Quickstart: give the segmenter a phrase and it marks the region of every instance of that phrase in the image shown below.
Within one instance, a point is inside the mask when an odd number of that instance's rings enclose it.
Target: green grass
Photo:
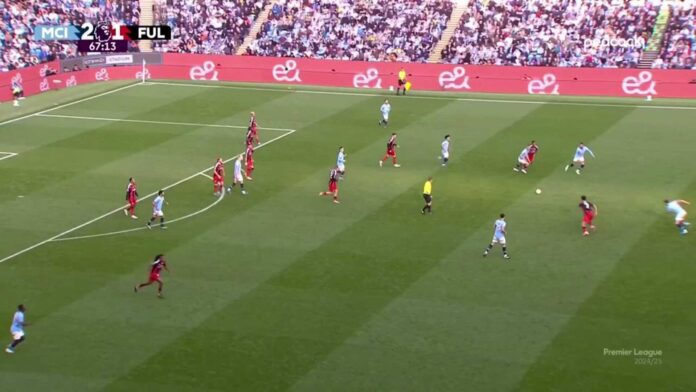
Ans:
[[[376,127],[382,95],[362,90],[290,89],[265,85],[222,85],[222,89],[156,84],[137,85],[68,106],[54,106],[125,86],[121,84],[99,84],[28,98],[18,113],[3,105],[0,120],[55,109],[0,126],[0,150],[19,154],[0,162],[0,260],[101,216],[122,204],[127,177],[135,176],[142,196],[186,178],[212,165],[216,157],[230,158],[242,151],[248,111],[258,112],[262,142],[285,135],[257,151],[254,181],[247,183],[248,196],[233,193],[203,213],[172,223],[168,229],[97,236],[144,226],[151,200],[140,203],[136,222],[117,212],[57,238],[88,236],[84,239],[48,242],[0,263],[0,311],[8,322],[17,303],[27,305],[27,341],[0,362],[1,389],[16,391],[203,391],[463,391],[695,390],[692,360],[696,319],[691,301],[696,295],[696,245],[691,235],[679,236],[661,201],[666,197],[696,200],[694,101],[655,100],[563,99],[475,95],[428,94],[390,98],[393,108],[390,129]],[[195,176],[167,190],[166,218],[174,219],[202,210],[215,202],[210,179]],[[145,279],[149,262],[156,253],[167,254],[172,272],[164,275],[166,300],[158,300],[152,287],[134,295],[132,285]],[[324,190],[339,144],[348,151],[347,178],[340,183],[340,206],[316,195]],[[508,214],[510,262],[504,262],[497,248],[486,260],[480,254],[490,239],[492,223],[500,211]],[[578,198],[583,193],[600,206],[596,234],[581,237]],[[580,140],[595,150],[582,177],[562,170]],[[542,148],[528,176],[511,172],[520,149],[533,138]],[[401,168],[377,167],[390,131],[399,133]],[[434,176],[434,214],[420,215],[422,183],[428,175]],[[662,350],[650,366],[635,356],[606,356],[603,349]],[[452,135],[453,155],[449,168],[439,167],[439,144],[445,132]],[[77,117],[132,119],[133,123]]]

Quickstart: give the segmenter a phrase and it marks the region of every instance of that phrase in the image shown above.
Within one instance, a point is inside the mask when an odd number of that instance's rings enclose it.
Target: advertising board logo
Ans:
[[[44,92],[49,90],[50,89],[50,85],[48,79],[44,78],[40,83],[39,88],[41,92]]]
[[[141,80],[146,80],[151,78],[151,75],[149,69],[146,67],[144,67],[143,70],[141,70],[135,73],[135,78]]]
[[[656,83],[653,79],[653,74],[649,71],[641,71],[637,77],[633,76],[628,76],[622,80],[622,89],[624,93],[631,95],[656,95],[657,93],[655,89]]]
[[[379,71],[375,68],[368,68],[365,73],[359,73],[353,76],[353,86],[357,88],[382,88],[381,84],[382,80],[379,76]]]
[[[95,73],[95,80],[102,81],[108,81],[109,79],[109,74],[107,69],[105,68],[101,68],[100,70]]]
[[[471,88],[469,84],[469,78],[466,74],[465,68],[461,66],[457,66],[451,71],[443,71],[439,76],[438,81],[440,86],[444,89],[454,89],[458,90]]]
[[[77,85],[78,84],[76,79],[75,75],[72,75],[71,77],[67,79],[66,84],[67,87],[72,87]]]
[[[300,75],[300,71],[295,60],[288,60],[283,64],[278,64],[274,66],[272,70],[272,74],[273,78],[277,81],[294,82],[301,82]]]
[[[206,61],[200,66],[195,66],[191,67],[189,74],[191,80],[205,80],[218,81],[218,73],[215,69],[215,63],[212,61]]]
[[[559,85],[554,74],[549,73],[544,75],[541,79],[536,78],[531,80],[528,84],[528,94],[542,94],[559,95]]]

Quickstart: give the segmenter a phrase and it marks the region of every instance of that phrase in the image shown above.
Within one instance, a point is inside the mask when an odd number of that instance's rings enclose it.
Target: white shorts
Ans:
[[[679,223],[685,220],[687,215],[687,212],[684,210],[679,212],[675,215],[675,223]]]
[[[529,165],[529,162],[525,159],[518,159],[518,162],[521,164],[525,165]]]
[[[11,333],[13,337],[13,340],[17,340],[21,339],[25,335],[23,331],[15,331],[11,332]]]
[[[163,211],[159,210],[154,210],[153,212],[153,216],[158,217],[162,217],[164,216]]]
[[[384,121],[388,121],[389,117],[389,114],[383,114],[382,116]]]
[[[242,173],[235,173],[234,176],[234,183],[243,183],[243,177]]]
[[[492,240],[491,243],[494,244],[499,244],[503,246],[507,245],[506,244],[506,241],[505,236],[496,236],[494,235]]]
[[[337,166],[339,170],[339,171],[344,172],[345,170],[345,165],[341,164],[337,165]]]
[[[585,161],[584,157],[576,157],[578,156],[574,157],[573,162],[576,163],[584,164],[585,162]]]
[[[443,158],[445,159],[449,159],[449,153],[447,152],[443,152],[442,155]]]

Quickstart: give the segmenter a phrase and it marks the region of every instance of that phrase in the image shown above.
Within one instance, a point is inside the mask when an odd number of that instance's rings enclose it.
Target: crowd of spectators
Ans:
[[[140,10],[138,0],[24,0],[22,1],[0,1],[0,70],[8,71],[62,58],[74,57],[77,53],[77,48],[75,44],[68,41],[36,41],[33,36],[35,25],[80,25],[86,21],[93,23],[104,22],[119,22],[123,24],[138,24]]]
[[[234,54],[236,49],[247,35],[254,22],[269,0],[158,0],[155,9],[155,19],[162,24],[169,24],[172,28],[172,40],[154,42],[155,50],[169,52],[220,54]]]
[[[671,17],[664,38],[662,49],[660,55],[653,64],[653,68],[688,69],[692,69],[696,68],[696,32],[695,28],[696,10],[696,1],[689,0],[674,3],[671,9]]]
[[[380,61],[398,60],[403,61],[424,62],[428,59],[431,49],[439,40],[451,15],[453,7],[451,0],[281,0],[273,6],[268,19],[246,52],[250,55],[304,57],[351,60]]]
[[[455,33],[442,53],[444,62],[451,63],[582,67],[634,67],[638,65],[641,54],[653,30],[662,0],[476,0],[472,0]]]

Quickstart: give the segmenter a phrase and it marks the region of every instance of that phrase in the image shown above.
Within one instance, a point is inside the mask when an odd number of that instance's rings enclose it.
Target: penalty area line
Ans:
[[[111,215],[118,212],[120,212],[127,206],[123,205],[90,220],[53,236],[5,257],[0,259],[0,263],[2,263],[33,250],[50,242],[54,241]],[[163,190],[167,190],[209,171],[213,170],[214,166],[210,166],[210,167],[195,173],[170,185],[160,188]],[[290,129],[284,133],[258,145],[255,149],[259,149],[284,138],[296,132],[294,129]],[[158,191],[154,191],[140,199],[143,200],[151,197],[157,194]],[[226,163],[235,159],[241,154],[236,154],[236,155],[223,161]]]
[[[0,160],[8,159],[18,155],[18,153],[8,152],[0,152]]]

